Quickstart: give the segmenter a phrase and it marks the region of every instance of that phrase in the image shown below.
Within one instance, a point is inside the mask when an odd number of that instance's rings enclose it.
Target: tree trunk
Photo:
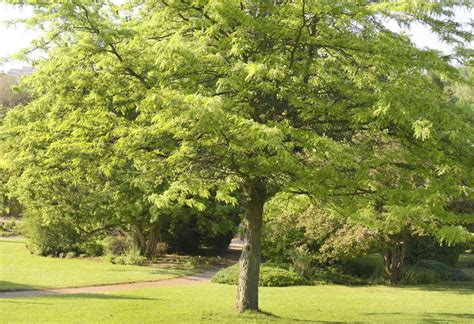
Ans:
[[[134,244],[140,251],[141,254],[145,254],[146,250],[146,239],[143,233],[141,226],[137,224],[135,224],[131,226],[132,232],[132,236]]]
[[[159,234],[158,225],[155,223],[150,226],[150,228],[146,244],[146,247],[145,256],[150,259],[154,257],[156,254],[157,246],[159,239]]]
[[[247,186],[245,191],[247,196],[245,215],[243,223],[244,235],[244,241],[242,253],[239,261],[240,265],[239,281],[238,286],[237,302],[236,306],[239,312],[243,312],[247,310],[258,310],[258,287],[260,267],[261,239],[261,233],[263,213],[263,209],[266,198],[264,185],[260,182]]]
[[[388,276],[390,285],[397,285],[401,278],[401,270],[404,263],[406,247],[408,239],[407,237],[403,241],[395,243],[391,250],[387,251],[384,255],[384,260],[386,272]]]

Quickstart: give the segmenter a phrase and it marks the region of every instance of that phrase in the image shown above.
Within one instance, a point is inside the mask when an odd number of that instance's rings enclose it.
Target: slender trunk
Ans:
[[[395,243],[391,250],[387,251],[384,256],[384,260],[386,272],[388,276],[390,285],[397,285],[401,278],[401,272],[404,262],[405,258],[405,254],[408,238],[407,236],[403,241]]]
[[[247,201],[244,222],[243,221],[244,235],[244,244],[240,260],[240,268],[237,299],[237,308],[239,312],[243,312],[247,310],[258,310],[258,287],[260,267],[261,239],[261,232],[263,216],[263,209],[265,201],[265,189],[262,183],[258,182],[251,185],[246,189]]]
[[[135,224],[131,226],[132,232],[132,236],[134,244],[140,251],[141,255],[146,253],[146,239],[143,233],[142,229],[140,225]]]
[[[146,248],[145,255],[147,258],[151,258],[155,256],[156,254],[157,246],[159,239],[159,232],[157,224],[152,224],[149,231],[146,244]]]

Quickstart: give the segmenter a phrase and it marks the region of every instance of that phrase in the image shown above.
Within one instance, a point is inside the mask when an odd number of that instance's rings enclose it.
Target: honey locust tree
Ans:
[[[50,54],[43,63],[62,62],[73,56],[75,62],[88,62],[79,69],[94,71],[96,79],[106,76],[107,87],[115,91],[105,96],[92,90],[93,95],[113,108],[124,87],[132,93],[124,107],[137,123],[132,136],[123,140],[138,148],[142,140],[155,144],[140,152],[144,167],[151,176],[153,170],[168,169],[174,170],[166,186],[149,194],[149,201],[157,208],[168,208],[176,203],[201,208],[205,207],[201,200],[213,195],[219,201],[243,204],[245,237],[240,266],[237,307],[239,311],[258,308],[258,288],[262,218],[265,203],[280,192],[301,193],[357,210],[375,193],[382,198],[385,187],[381,185],[387,165],[396,170],[407,170],[407,158],[419,153],[427,160],[426,173],[432,178],[445,174],[437,188],[450,193],[464,184],[458,182],[466,168],[439,146],[464,147],[465,152],[472,147],[472,131],[455,124],[459,112],[444,105],[443,92],[432,84],[431,74],[447,79],[456,78],[457,72],[449,63],[450,58],[431,50],[417,49],[405,34],[393,32],[384,25],[389,19],[406,26],[416,22],[424,24],[445,41],[460,46],[472,36],[452,20],[454,6],[471,6],[470,1],[435,2],[429,1],[363,1],[187,0],[101,1],[87,1],[52,3],[10,0],[7,3],[29,3],[36,7],[36,15],[28,22],[44,26],[46,36],[35,45]],[[162,155],[163,138],[173,142]],[[392,205],[396,202],[396,187],[391,189]],[[424,192],[434,192],[419,190],[416,201],[422,200]],[[159,163],[149,157],[160,154]],[[126,86],[114,79],[126,80]],[[371,210],[367,215],[378,216]]]

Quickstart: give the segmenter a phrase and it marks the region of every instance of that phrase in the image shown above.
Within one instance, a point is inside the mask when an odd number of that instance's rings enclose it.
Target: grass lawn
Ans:
[[[26,289],[72,287],[86,286],[112,283],[146,281],[166,279],[185,274],[184,270],[165,269],[154,267],[147,267],[116,265],[104,261],[83,259],[61,259],[36,256],[31,255],[25,247],[25,242],[5,240],[0,239],[0,290],[19,290]]]
[[[239,315],[234,310],[236,287],[216,284],[179,286],[174,286],[95,294],[71,295],[55,295],[43,297],[0,299],[0,323],[155,323],[159,322],[178,323],[207,322],[211,323],[296,322],[386,322],[395,323],[418,322],[474,322],[474,282],[445,283],[438,285],[396,288],[381,286],[352,287],[331,285],[272,288],[260,288],[260,305],[264,313]],[[162,269],[149,267],[123,266],[83,259],[57,259],[31,256],[24,246],[24,242],[0,240],[0,290],[13,289],[80,286],[109,283],[164,279],[183,274],[183,271]],[[460,265],[466,265],[472,260],[470,256],[461,259]]]
[[[0,299],[0,323],[38,323],[42,322],[81,323],[184,323],[207,322],[213,323],[240,322],[285,322],[283,323],[324,321],[353,322],[383,322],[400,323],[426,321],[433,322],[474,322],[474,302],[472,286],[442,287],[393,288],[381,286],[351,287],[330,285],[309,287],[261,288],[261,309],[268,314],[249,314],[239,317],[234,310],[236,288],[232,286],[209,284],[203,285],[165,287],[101,294],[55,296],[15,299]]]

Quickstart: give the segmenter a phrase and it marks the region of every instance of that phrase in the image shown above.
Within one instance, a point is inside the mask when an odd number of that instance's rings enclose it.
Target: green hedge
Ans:
[[[301,276],[294,272],[272,264],[262,264],[260,271],[260,279],[259,284],[260,286],[275,287],[302,285],[307,284],[306,280]],[[215,274],[211,280],[212,282],[222,284],[237,285],[239,273],[239,264],[234,265],[221,270]]]

